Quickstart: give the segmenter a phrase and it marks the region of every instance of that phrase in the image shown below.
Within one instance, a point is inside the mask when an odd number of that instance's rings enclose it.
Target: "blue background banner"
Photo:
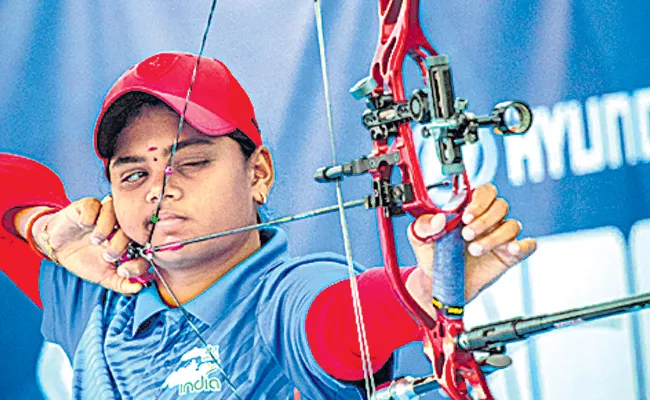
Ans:
[[[476,324],[514,316],[556,311],[650,290],[650,176],[650,43],[646,27],[650,18],[650,1],[567,1],[545,0],[490,2],[421,0],[422,28],[438,52],[450,55],[457,96],[468,98],[471,112],[487,114],[496,103],[510,99],[525,99],[535,110],[535,122],[527,136],[503,139],[482,131],[482,144],[467,148],[466,157],[474,184],[493,181],[512,206],[512,215],[523,222],[525,234],[540,238],[539,253],[508,273],[467,308],[467,323]],[[92,147],[92,128],[105,92],[124,69],[156,52],[169,50],[197,52],[211,2],[133,1],[118,0],[107,2],[4,0],[0,6],[0,150],[35,158],[59,172],[72,199],[106,194],[109,190]],[[205,54],[225,61],[247,90],[254,103],[265,140],[274,155],[278,179],[269,199],[270,218],[335,204],[334,188],[314,183],[313,172],[331,161],[312,2],[281,1],[221,0],[218,5]],[[561,330],[509,348],[515,365],[491,378],[497,399],[646,399],[650,389],[650,315],[639,313]],[[370,153],[370,138],[359,122],[365,106],[348,95],[348,88],[367,75],[378,37],[377,1],[325,1],[323,13],[336,138],[340,161]],[[33,399],[41,397],[36,378],[37,358],[42,343],[39,312],[4,276],[0,274],[0,360],[0,398]],[[344,251],[337,218],[333,216],[288,225],[292,252]],[[369,266],[382,264],[373,212],[353,211],[348,214],[355,260]],[[420,140],[418,146],[428,183],[440,178],[432,142]],[[398,356],[400,368],[426,374],[426,366],[413,345]],[[369,177],[349,178],[343,185],[347,201],[370,193]],[[404,233],[397,242],[404,266],[414,262]],[[419,86],[415,65],[407,64],[407,88]],[[397,222],[397,232],[405,232],[408,216]],[[41,374],[46,380],[55,377],[46,367]]]

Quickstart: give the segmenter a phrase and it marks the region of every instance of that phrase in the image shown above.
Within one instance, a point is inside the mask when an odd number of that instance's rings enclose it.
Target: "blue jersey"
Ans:
[[[74,370],[73,397],[81,399],[215,399],[236,399],[224,377],[178,309],[171,309],[164,304],[154,286],[145,289],[135,296],[124,296],[79,279],[62,268],[49,263],[41,268],[41,294],[44,305],[43,334],[47,340],[61,345],[72,362]],[[361,399],[361,394],[355,386],[335,380],[320,368],[309,349],[305,326],[307,312],[315,297],[325,288],[348,277],[344,258],[334,254],[320,254],[291,259],[287,254],[287,238],[281,230],[274,229],[263,232],[267,239],[261,249],[226,274],[196,298],[185,304],[191,320],[199,329],[239,395],[246,399],[292,399],[294,386],[308,399]]]

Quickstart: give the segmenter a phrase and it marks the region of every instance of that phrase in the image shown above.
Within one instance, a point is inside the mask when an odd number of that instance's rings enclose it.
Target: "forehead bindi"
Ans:
[[[148,148],[148,152],[150,152],[150,153],[155,151],[159,148],[155,146],[153,146]],[[154,156],[153,160],[156,162],[158,161],[158,158]]]

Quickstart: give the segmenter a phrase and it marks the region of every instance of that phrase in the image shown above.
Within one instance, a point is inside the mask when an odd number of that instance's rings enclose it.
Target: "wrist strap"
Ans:
[[[49,235],[47,235],[47,227],[49,219],[44,228],[43,233],[48,236],[44,240],[46,254],[43,254],[43,252],[36,243],[33,233],[33,227],[36,221],[40,218],[46,215],[53,214],[60,210],[52,208],[47,208],[31,216],[27,223],[26,232],[26,239],[30,246],[36,253],[44,256],[45,258],[58,264],[58,260],[56,258],[54,254],[54,250],[49,242]]]

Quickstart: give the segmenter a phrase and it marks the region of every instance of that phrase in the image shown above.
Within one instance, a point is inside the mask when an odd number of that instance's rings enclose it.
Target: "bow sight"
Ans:
[[[390,94],[377,97],[371,97],[377,85],[372,77],[365,78],[350,90],[355,99],[367,98],[369,109],[363,114],[362,123],[369,129],[373,140],[384,139],[396,134],[398,124],[411,120],[422,124],[422,137],[434,137],[437,142],[437,154],[442,166],[443,175],[464,173],[461,146],[478,142],[478,127],[493,126],[494,132],[501,135],[512,134],[523,134],[529,129],[532,122],[532,112],[526,103],[515,101],[501,103],[495,106],[490,115],[478,117],[471,113],[465,113],[468,101],[461,98],[455,99],[449,57],[445,55],[429,56],[424,61],[427,71],[428,88],[415,90],[408,102],[395,103]]]
[[[517,135],[525,133],[532,125],[532,111],[526,103],[518,101],[503,102],[496,105],[489,116],[477,116],[466,111],[468,101],[461,98],[455,98],[449,59],[447,55],[428,56],[424,61],[427,71],[428,88],[415,90],[409,101],[395,102],[392,94],[376,95],[377,83],[371,75],[356,84],[350,91],[354,98],[358,100],[365,98],[368,108],[362,116],[362,123],[369,131],[373,141],[383,141],[398,135],[400,124],[415,122],[421,124],[421,135],[426,138],[433,137],[436,141],[437,156],[441,163],[443,175],[462,174],[465,170],[460,146],[479,142],[478,127],[492,126],[497,135]],[[357,175],[398,163],[402,160],[398,151],[378,156],[366,157],[339,165],[319,168],[315,174],[315,181],[324,182],[337,180],[346,175]],[[386,207],[389,215],[399,215],[404,214],[399,204],[410,202],[413,198],[411,184],[391,185],[382,185],[374,184],[373,190],[374,194],[366,199],[367,208]]]

